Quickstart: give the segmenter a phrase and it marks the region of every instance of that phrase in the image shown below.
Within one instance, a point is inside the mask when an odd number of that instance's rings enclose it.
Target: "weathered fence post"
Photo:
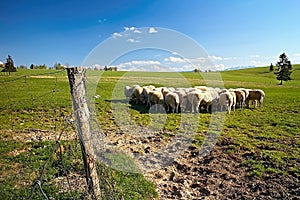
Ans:
[[[86,175],[86,179],[88,187],[89,193],[93,195],[95,199],[100,200],[101,198],[101,193],[99,184],[99,180],[97,171],[96,160],[95,154],[92,146],[91,135],[90,112],[86,96],[86,85],[85,83],[86,79],[85,74],[87,70],[79,66],[74,68],[67,68],[67,70],[70,86],[73,104],[73,108],[76,121],[78,135],[80,140],[83,158],[85,169]]]

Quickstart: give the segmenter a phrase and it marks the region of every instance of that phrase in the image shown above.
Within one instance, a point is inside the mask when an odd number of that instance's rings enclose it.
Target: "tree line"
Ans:
[[[3,72],[8,72],[9,74],[12,72],[16,72],[18,68],[19,69],[28,69],[27,66],[23,65],[21,65],[17,67],[14,66],[14,62],[11,56],[9,54],[5,64],[0,63],[0,68],[4,68],[0,71]],[[29,69],[53,69],[60,70],[64,69],[69,65],[67,64],[63,65],[60,63],[56,63],[52,66],[54,67],[50,67],[45,64],[39,64],[41,65],[35,64],[31,64],[29,67]],[[94,67],[93,70],[116,71],[118,70],[117,67],[107,66],[103,67],[105,68]]]
[[[276,70],[272,63],[271,64],[269,68],[269,72],[274,72],[276,79],[280,81],[279,85],[283,85],[283,81],[287,81],[292,80],[291,75],[293,71],[291,61],[290,61],[285,53],[282,53],[279,57],[279,61],[277,62],[275,66],[277,67]],[[14,62],[11,56],[9,54],[7,58],[5,64],[0,64],[0,67],[3,68],[1,72],[7,73],[10,75],[11,72],[16,72],[18,68],[14,66]],[[30,69],[56,69],[58,70],[65,69],[67,65],[65,66],[59,63],[55,63],[53,67],[51,68],[50,66],[50,68],[44,64],[40,65],[36,65],[32,64],[30,65]],[[95,67],[94,66],[94,70],[115,71],[117,71],[117,67],[108,67],[106,66],[102,69]],[[27,67],[23,65],[20,65],[19,68],[22,69],[27,69]],[[194,72],[201,72],[201,70],[199,69],[195,69]]]

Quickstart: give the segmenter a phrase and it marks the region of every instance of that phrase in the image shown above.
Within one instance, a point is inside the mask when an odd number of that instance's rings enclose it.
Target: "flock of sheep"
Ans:
[[[158,111],[159,105],[163,106],[166,110],[168,112],[176,113],[181,112],[187,112],[198,113],[203,111],[206,112],[222,111],[226,110],[230,114],[231,110],[235,110],[236,106],[241,108],[245,107],[250,108],[250,102],[251,100],[254,107],[257,107],[257,102],[261,108],[265,94],[263,90],[257,89],[246,89],[244,88],[228,89],[213,88],[205,86],[197,86],[190,88],[176,88],[160,87],[156,87],[152,85],[144,86],[134,85],[132,86],[125,86],[124,91],[127,100],[132,102],[132,103],[144,105],[150,108],[150,107],[155,106],[156,113]]]

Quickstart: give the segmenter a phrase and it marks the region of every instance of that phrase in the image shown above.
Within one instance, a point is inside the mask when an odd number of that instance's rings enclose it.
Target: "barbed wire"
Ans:
[[[27,192],[21,194],[8,192],[12,188],[2,187],[1,192],[5,194],[4,198],[15,199],[20,198],[37,199],[41,198],[48,199],[54,194],[49,193],[49,187],[62,191],[61,193],[68,193],[70,198],[75,190],[72,186],[71,179],[79,178],[80,182],[77,182],[76,186],[81,188],[83,175],[70,177],[72,167],[69,163],[76,159],[81,159],[78,155],[78,146],[79,142],[72,118],[72,102],[69,93],[59,98],[70,103],[65,107],[57,107],[57,103],[58,96],[70,85],[66,84],[59,86],[60,76],[66,77],[66,70],[58,70],[49,72],[36,74],[31,74],[15,77],[7,77],[3,80],[0,80],[1,98],[2,105],[0,107],[0,111],[3,115],[6,126],[1,128],[1,134],[11,133],[6,140],[14,141],[12,148],[5,153],[9,155],[15,151],[17,156],[23,153],[30,157],[30,150],[35,148],[36,143],[47,143],[47,147],[44,147],[35,152],[44,156],[43,163],[38,173],[32,171],[36,171],[32,165],[30,160],[26,163],[19,163],[24,166],[21,170],[23,175],[19,177],[19,180],[15,180],[16,187],[24,182],[28,183],[32,183]],[[41,79],[48,75],[53,75],[53,80],[51,81],[50,90],[36,90],[35,79]],[[33,127],[24,125],[22,127],[19,122],[22,121],[22,113],[25,109],[30,118],[26,121],[29,125],[33,123]],[[18,177],[18,175],[9,175],[2,171],[0,175],[1,180],[5,177],[13,179]],[[51,178],[44,176],[50,171],[61,171],[61,174],[54,174],[51,172]],[[20,91],[19,93],[23,95],[21,101],[15,93],[16,89]],[[20,147],[19,143],[27,142],[25,150]],[[67,154],[72,155],[72,159],[68,160],[63,154]],[[81,195],[86,196],[88,190],[82,189]],[[59,188],[59,181],[64,182],[65,179],[68,184],[61,184],[62,188]],[[54,162],[58,163],[55,170],[53,168]],[[44,153],[45,149],[52,149],[50,152]],[[35,193],[38,187],[40,194]],[[16,156],[11,156],[12,162]],[[29,177],[33,174],[38,174],[34,177]],[[55,133],[60,130],[59,136]],[[6,136],[1,136],[1,140]],[[81,174],[83,172],[73,172]],[[45,125],[50,123],[51,126]],[[27,178],[26,181],[21,179]],[[34,118],[35,122],[31,121]]]
[[[4,152],[2,158],[0,158],[0,178],[2,185],[0,192],[2,199],[90,199],[99,198],[90,193],[86,179],[85,169],[83,157],[89,156],[80,150],[84,144],[80,141],[76,126],[76,121],[73,116],[72,101],[70,93],[70,87],[67,79],[65,70],[35,74],[29,74],[16,77],[12,74],[11,77],[6,76],[4,80],[0,80],[0,123],[2,123],[0,130],[0,144],[8,144],[0,151]],[[96,166],[99,178],[99,182],[93,186],[101,189],[101,199],[124,199],[124,191],[116,179],[116,173],[119,180],[125,179],[130,175],[116,171],[102,163],[97,162]],[[101,130],[97,117],[96,110],[91,110],[90,122],[93,127],[92,140],[100,140],[93,143],[100,145],[105,134]],[[6,172],[4,168],[9,168],[12,170]],[[45,76],[54,76],[49,79]]]

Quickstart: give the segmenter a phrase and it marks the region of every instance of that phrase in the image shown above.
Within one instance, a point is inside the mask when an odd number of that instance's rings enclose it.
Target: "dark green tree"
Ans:
[[[15,65],[14,67],[14,62],[10,55],[9,54],[6,62],[4,66],[4,70],[3,68],[2,72],[8,72],[10,76],[11,71],[12,72],[16,72],[17,71]]]
[[[55,63],[54,65],[54,69],[59,70],[65,69],[64,68],[64,66],[59,63]]]
[[[286,81],[291,80],[291,76],[290,78],[292,71],[292,65],[285,53],[283,53],[279,56],[279,60],[276,64],[277,68],[275,72],[274,73],[276,76],[277,80],[280,80],[280,85],[282,85],[282,81]]]
[[[270,72],[274,71],[274,67],[272,63],[271,64],[269,70]]]

